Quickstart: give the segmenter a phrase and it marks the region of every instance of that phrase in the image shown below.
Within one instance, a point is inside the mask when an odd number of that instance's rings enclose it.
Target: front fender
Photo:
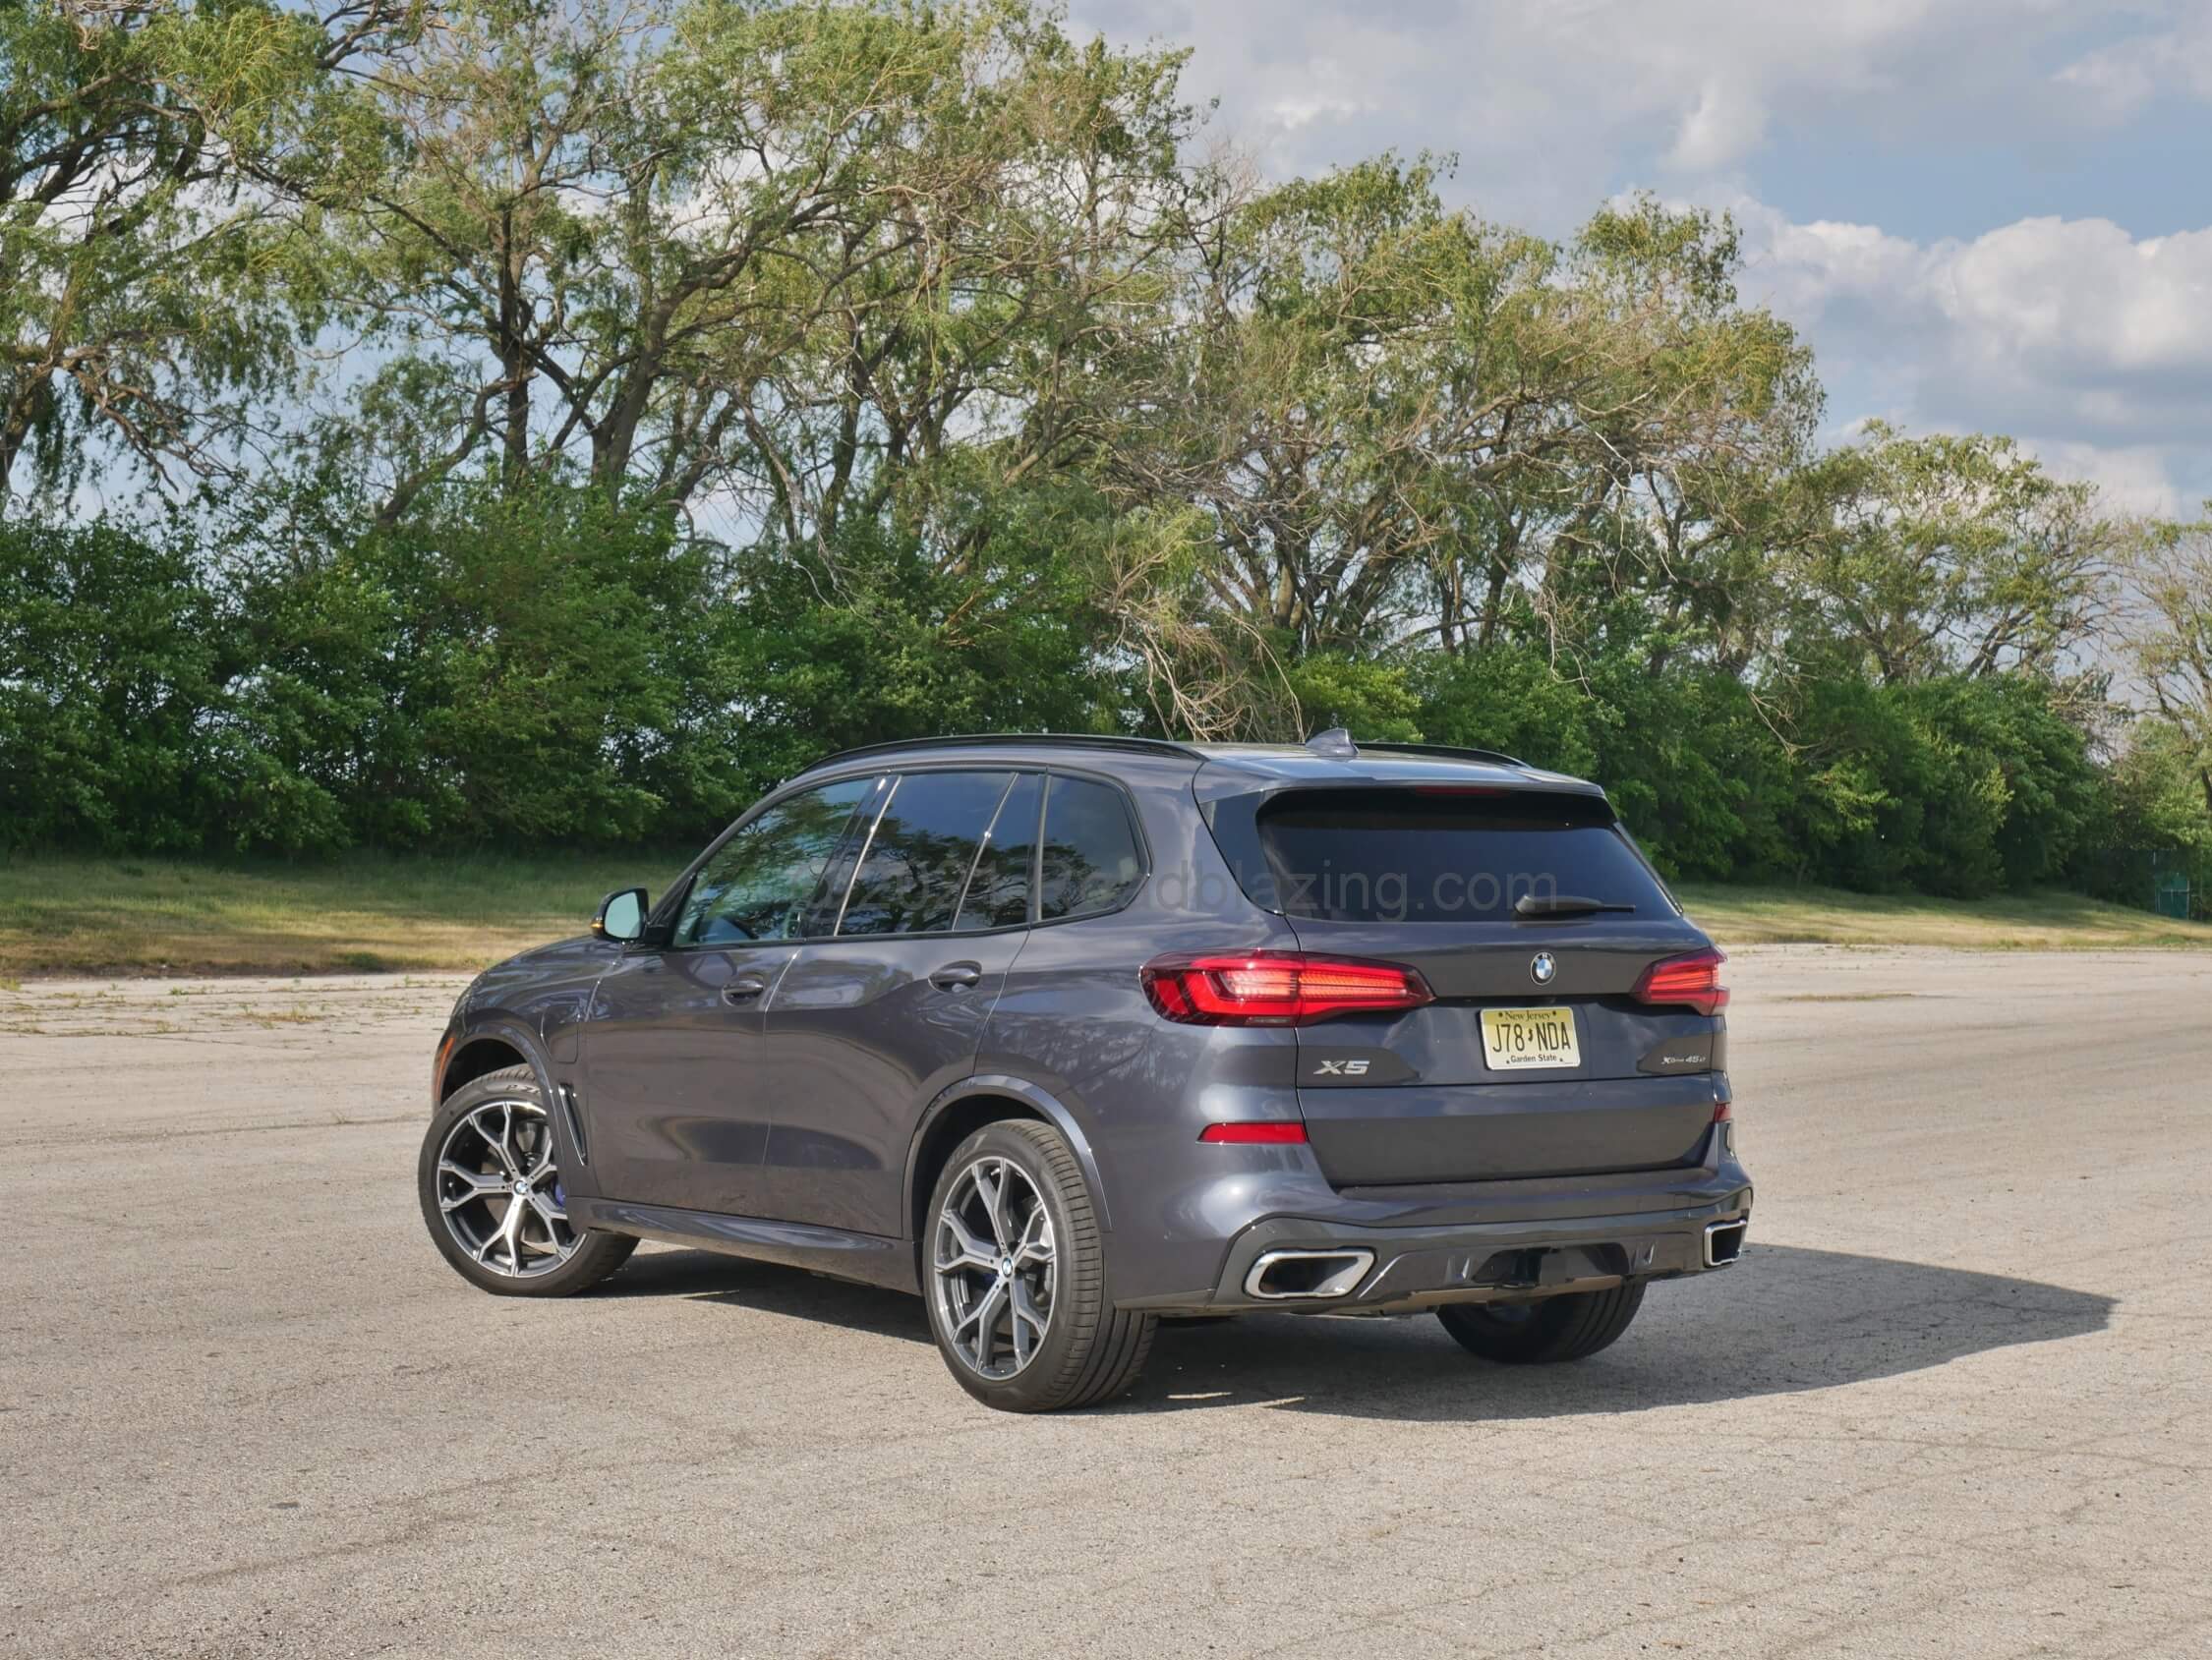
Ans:
[[[496,1010],[481,1016],[457,1016],[450,1021],[437,1051],[431,1086],[433,1111],[441,1103],[448,1092],[445,1080],[454,1058],[479,1042],[498,1042],[518,1053],[534,1069],[540,1088],[551,1102],[553,1080],[541,1037],[520,1019]]]
[[[568,1191],[588,1198],[598,1193],[586,1155],[577,1144],[571,1112],[557,1082],[544,1041],[526,1022],[508,1013],[493,1011],[479,1017],[453,1021],[440,1044],[434,1068],[433,1091],[434,1110],[445,1095],[444,1078],[453,1059],[478,1042],[498,1042],[520,1055],[533,1071],[553,1124],[557,1160]]]

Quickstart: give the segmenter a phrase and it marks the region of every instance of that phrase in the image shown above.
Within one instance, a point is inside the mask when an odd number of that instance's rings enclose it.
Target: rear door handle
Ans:
[[[951,991],[974,988],[981,980],[981,969],[978,963],[963,960],[943,966],[929,976],[931,984],[941,990]]]
[[[733,1004],[746,1003],[759,997],[768,989],[769,981],[767,977],[756,972],[746,972],[735,977],[723,988],[722,995],[725,1002]]]

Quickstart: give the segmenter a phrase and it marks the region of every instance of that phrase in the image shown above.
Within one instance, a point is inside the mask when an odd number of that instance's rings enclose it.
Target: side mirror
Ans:
[[[617,942],[630,942],[640,937],[649,908],[649,893],[643,887],[614,891],[602,900],[591,926],[591,932],[596,938]]]

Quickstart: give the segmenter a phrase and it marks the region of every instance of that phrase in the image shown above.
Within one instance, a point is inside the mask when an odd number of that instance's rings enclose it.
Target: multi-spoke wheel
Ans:
[[[486,1289],[511,1294],[559,1295],[583,1288],[611,1273],[634,1250],[634,1239],[574,1229],[569,1222],[552,1123],[532,1069],[518,1066],[487,1075],[463,1087],[437,1112],[424,1142],[418,1176],[425,1219],[440,1251],[462,1275]]]
[[[1028,1175],[1009,1159],[984,1156],[964,1167],[937,1216],[932,1287],[940,1318],[958,1356],[983,1378],[1003,1381],[1031,1364],[1047,1333],[1055,1301],[1056,1281],[1053,1226],[1042,1196]]]
[[[524,1279],[553,1271],[572,1257],[580,1240],[569,1225],[554,1154],[551,1122],[541,1105],[512,1091],[469,1110],[447,1132],[437,1163],[438,1205],[448,1231],[473,1262],[491,1271]]]
[[[1031,1411],[1093,1403],[1120,1394],[1135,1381],[1157,1322],[1152,1315],[1114,1310],[1108,1293],[1104,1249],[1087,1184],[1068,1142],[1051,1126],[1030,1120],[1008,1120],[984,1126],[957,1149],[936,1183],[921,1243],[924,1289],[933,1330],[953,1374],[978,1399],[1003,1409]]]

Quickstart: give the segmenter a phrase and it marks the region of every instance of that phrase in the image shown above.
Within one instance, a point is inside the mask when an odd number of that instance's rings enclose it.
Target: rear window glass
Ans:
[[[1111,785],[1057,774],[1051,779],[1045,811],[1044,840],[1040,860],[1040,917],[1047,920],[1109,909],[1124,901],[1143,878],[1142,862],[1122,793]]]
[[[956,925],[960,932],[1016,926],[1028,922],[1030,882],[1044,778],[1038,773],[1019,774],[1001,804],[977,859]]]
[[[1470,922],[1511,920],[1512,908],[1525,892],[1543,899],[1571,895],[1656,917],[1674,914],[1660,886],[1615,826],[1609,807],[1595,798],[1523,792],[1489,794],[1403,789],[1288,791],[1263,808],[1256,823],[1275,891],[1252,896],[1294,917],[1355,922]]]

